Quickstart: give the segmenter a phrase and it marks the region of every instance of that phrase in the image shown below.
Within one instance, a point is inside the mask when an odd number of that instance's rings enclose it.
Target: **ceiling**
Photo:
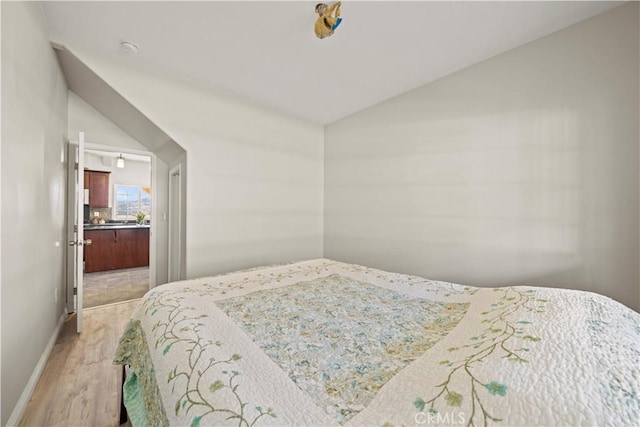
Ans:
[[[91,154],[99,157],[106,158],[115,159],[121,156],[127,161],[131,161],[147,163],[151,162],[150,156],[141,155],[123,152],[108,151],[94,150],[90,149],[86,149],[85,153]]]
[[[571,1],[520,2],[390,1],[383,2],[345,1],[342,6],[343,22],[332,37],[320,41],[313,33],[315,1],[151,2],[63,2],[43,1],[52,40],[98,50],[110,54],[126,55],[120,49],[121,41],[131,41],[139,47],[138,54],[127,56],[130,60],[232,92],[287,113],[323,124],[331,122],[518,46],[534,40],[623,3],[621,2]]]

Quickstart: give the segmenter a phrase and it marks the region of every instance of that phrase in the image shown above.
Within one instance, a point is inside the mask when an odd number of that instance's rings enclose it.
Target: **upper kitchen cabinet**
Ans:
[[[97,208],[109,208],[109,176],[110,172],[88,170],[84,170],[84,185],[85,189],[89,189],[89,206]]]

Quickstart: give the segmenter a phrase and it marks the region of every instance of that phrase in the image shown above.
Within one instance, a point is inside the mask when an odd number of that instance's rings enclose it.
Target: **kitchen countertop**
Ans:
[[[106,230],[129,229],[150,229],[150,224],[139,225],[127,223],[128,224],[118,223],[108,223],[104,224],[84,224],[84,230]]]

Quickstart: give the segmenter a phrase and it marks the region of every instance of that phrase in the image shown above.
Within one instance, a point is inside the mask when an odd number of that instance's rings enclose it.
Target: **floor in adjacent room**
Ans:
[[[89,273],[84,273],[83,298],[83,307],[87,308],[93,307],[140,298],[149,290],[149,267],[137,267],[133,268],[121,269]]]
[[[121,303],[92,308],[84,310],[83,320],[84,328],[81,334],[76,334],[76,318],[73,314],[65,322],[19,425],[26,426],[118,426],[122,377],[122,367],[116,365],[112,362],[119,339],[133,310],[139,301],[135,300]]]

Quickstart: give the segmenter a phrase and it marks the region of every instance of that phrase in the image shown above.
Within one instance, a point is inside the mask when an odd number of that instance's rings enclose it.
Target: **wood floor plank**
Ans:
[[[112,363],[118,341],[132,312],[138,303],[138,299],[118,304],[93,308],[84,311],[84,330],[82,334],[75,333],[76,316],[70,316],[65,323],[19,425],[28,426],[118,426],[121,388],[121,367]]]

